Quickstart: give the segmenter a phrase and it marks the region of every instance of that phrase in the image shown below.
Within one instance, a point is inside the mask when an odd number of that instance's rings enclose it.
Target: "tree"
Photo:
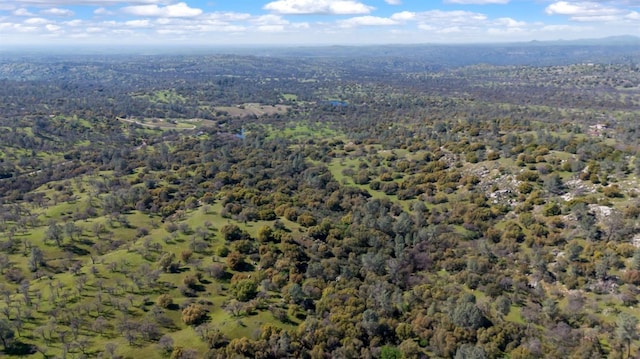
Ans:
[[[274,239],[273,235],[273,231],[271,227],[267,225],[263,225],[258,229],[257,233],[257,237],[256,237],[259,242],[263,243],[271,241]]]
[[[195,325],[199,324],[204,321],[207,315],[207,310],[202,305],[196,304],[191,304],[185,308],[182,312],[182,319],[185,324],[190,325]]]
[[[487,356],[484,350],[480,347],[469,344],[462,344],[456,352],[455,359],[486,359]]]
[[[629,358],[631,353],[631,342],[638,338],[637,325],[638,327],[638,320],[635,316],[622,312],[616,322],[616,328],[615,332],[616,336],[619,341],[627,343],[627,358]]]
[[[453,310],[450,316],[453,323],[459,327],[476,329],[482,326],[485,319],[482,313],[474,303],[470,302],[463,302],[456,305]]]
[[[561,177],[557,174],[555,173],[550,175],[545,179],[544,184],[546,190],[552,194],[559,195],[563,194],[565,191],[565,186],[562,181]]]
[[[403,357],[401,352],[399,348],[392,346],[386,345],[381,348],[380,358],[383,359],[399,359]]]
[[[229,268],[233,270],[239,270],[243,268],[245,264],[244,257],[245,256],[236,251],[232,251],[227,257],[226,262]]]
[[[52,240],[56,243],[56,245],[60,247],[62,243],[63,237],[63,227],[58,224],[54,222],[52,222],[47,228],[46,232],[45,233],[45,241]]]
[[[497,312],[504,316],[508,315],[510,311],[511,307],[511,303],[510,299],[504,296],[499,296],[496,300],[494,304],[494,306]]]
[[[174,347],[174,341],[171,336],[167,335],[163,335],[158,341],[158,345],[162,351],[166,354],[170,353],[173,351]]]
[[[7,349],[12,340],[15,336],[15,333],[11,325],[8,320],[2,319],[0,321],[0,340],[2,343],[4,348]]]
[[[232,283],[229,290],[232,295],[238,300],[244,302],[248,301],[256,297],[257,293],[257,284],[255,280],[249,279],[243,279],[236,282]]]
[[[43,253],[38,247],[33,246],[32,248],[31,246],[31,252],[30,256],[28,260],[28,266],[30,271],[35,273],[44,262]]]
[[[236,225],[234,224],[225,224],[221,229],[220,231],[223,235],[225,241],[234,241],[242,239],[248,236]]]
[[[172,306],[173,304],[173,298],[168,294],[161,294],[156,300],[156,305],[157,305],[162,308],[168,308]]]

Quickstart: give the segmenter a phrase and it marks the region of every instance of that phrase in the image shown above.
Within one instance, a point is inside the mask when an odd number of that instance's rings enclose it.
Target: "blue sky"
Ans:
[[[8,44],[96,44],[114,45],[127,44],[173,45],[190,44],[221,46],[236,45],[323,45],[348,44],[451,43],[476,43],[591,38],[619,35],[640,35],[640,0],[562,0],[263,0],[0,0],[0,46]]]

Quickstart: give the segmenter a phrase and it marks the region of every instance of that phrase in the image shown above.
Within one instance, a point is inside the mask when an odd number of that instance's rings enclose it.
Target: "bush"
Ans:
[[[173,304],[173,300],[171,296],[167,294],[163,294],[159,296],[156,301],[156,305],[163,308],[168,308],[172,306]]]
[[[245,263],[244,258],[244,256],[240,253],[235,251],[230,253],[227,257],[226,262],[229,268],[233,270],[241,270]]]
[[[238,300],[242,302],[246,302],[256,297],[258,285],[254,280],[248,279],[243,279],[231,284],[230,289],[230,293]]]
[[[190,325],[196,325],[202,323],[206,319],[207,311],[202,305],[196,304],[191,304],[185,308],[182,312],[182,319],[185,324]]]

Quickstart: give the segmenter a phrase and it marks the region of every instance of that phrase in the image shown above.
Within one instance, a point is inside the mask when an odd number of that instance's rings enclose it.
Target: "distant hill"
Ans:
[[[569,45],[598,46],[618,46],[622,45],[627,46],[640,46],[640,37],[629,35],[624,35],[620,36],[613,36],[601,38],[591,39],[562,40],[546,41],[533,41],[526,43],[514,43],[517,44],[524,44],[547,45]]]
[[[632,36],[613,36],[596,39],[590,39],[470,44],[404,44],[345,46],[311,46],[271,47],[267,46],[243,47],[144,47],[111,49],[107,48],[32,48],[0,49],[0,62],[19,56],[41,57],[45,54],[52,55],[59,54],[62,59],[72,53],[89,55],[106,54],[126,54],[151,56],[174,55],[198,55],[207,54],[214,55],[229,54],[242,56],[318,60],[329,58],[336,59],[343,58],[347,64],[350,58],[368,58],[371,62],[372,68],[378,69],[382,66],[388,70],[398,69],[419,71],[452,68],[477,64],[487,64],[504,66],[513,65],[541,66],[562,65],[587,62],[596,63],[631,63],[640,56],[640,37]]]

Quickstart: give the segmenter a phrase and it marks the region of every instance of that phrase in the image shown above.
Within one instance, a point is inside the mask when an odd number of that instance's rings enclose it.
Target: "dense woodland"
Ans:
[[[259,50],[255,54],[73,55],[0,55],[0,346],[4,356],[58,358],[614,358],[640,357],[640,197],[640,46],[559,43],[504,46],[398,47]]]

